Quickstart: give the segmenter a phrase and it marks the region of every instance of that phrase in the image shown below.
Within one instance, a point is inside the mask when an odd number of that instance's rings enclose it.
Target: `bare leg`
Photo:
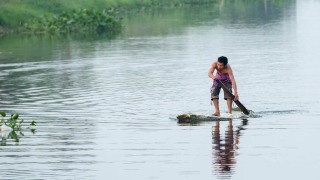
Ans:
[[[231,114],[232,112],[232,99],[228,98],[227,100],[228,112],[229,113]]]
[[[215,108],[215,113],[213,113],[217,116],[220,116],[219,103],[219,99],[215,99],[217,98],[213,99],[213,103]]]

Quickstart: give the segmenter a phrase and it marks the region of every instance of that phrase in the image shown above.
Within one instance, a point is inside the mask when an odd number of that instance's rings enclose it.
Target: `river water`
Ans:
[[[138,179],[244,179],[248,180],[263,179],[318,179],[320,163],[319,146],[316,141],[320,127],[320,115],[318,94],[320,55],[319,47],[320,41],[320,1],[315,0],[253,1],[222,1],[215,4],[182,8],[157,10],[125,17],[126,29],[122,34],[116,37],[92,36],[83,37],[13,35],[0,38],[0,109],[8,113],[17,113],[28,123],[34,120],[38,123],[35,132],[31,132],[26,126],[19,136],[19,142],[13,139],[2,140],[0,148],[1,165],[1,179]],[[245,120],[237,119],[218,122],[207,122],[192,124],[178,124],[175,116],[181,113],[213,114],[209,92],[212,81],[206,76],[211,64],[221,55],[227,56],[236,78],[240,100],[247,108],[253,110],[258,117]],[[226,112],[226,104],[221,97],[220,104],[222,112]]]

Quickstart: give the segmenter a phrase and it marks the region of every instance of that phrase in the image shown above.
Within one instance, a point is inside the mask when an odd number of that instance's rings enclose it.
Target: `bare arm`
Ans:
[[[214,80],[218,78],[217,77],[213,75],[214,71],[216,68],[216,63],[213,63],[210,69],[209,68],[208,77]]]
[[[237,87],[236,80],[235,80],[231,66],[229,64],[229,68],[228,72],[230,79],[232,83],[232,87],[234,91],[234,96],[236,97],[233,99],[237,101],[239,99],[237,91]]]

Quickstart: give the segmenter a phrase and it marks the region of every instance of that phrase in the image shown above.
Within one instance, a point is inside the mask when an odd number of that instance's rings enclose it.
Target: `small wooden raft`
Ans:
[[[209,121],[226,120],[234,118],[235,117],[229,116],[231,117],[225,116],[212,116],[200,115],[189,113],[185,114],[181,114],[177,116],[178,122],[179,123],[187,123],[198,122]]]
[[[253,113],[253,111],[249,110],[250,114],[251,115],[246,115],[240,111],[239,110],[238,112],[236,107],[231,115],[230,115],[226,113],[223,113],[219,116],[215,116],[199,115],[191,113],[188,113],[177,115],[178,123],[188,123],[208,121],[217,121],[235,119],[245,119],[250,117]]]
[[[178,122],[179,123],[189,123],[199,121],[211,121],[217,118],[214,118],[216,117],[203,115],[198,115],[190,113],[186,113],[188,114],[181,114],[177,116]]]

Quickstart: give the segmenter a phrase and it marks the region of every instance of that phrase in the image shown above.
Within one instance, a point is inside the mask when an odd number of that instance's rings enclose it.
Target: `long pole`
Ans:
[[[217,79],[216,81],[218,82],[218,83],[223,89],[226,93],[232,97],[232,99],[235,103],[245,115],[249,115],[249,112],[243,104],[238,100],[235,101],[234,99],[235,97],[229,90],[221,81]]]

